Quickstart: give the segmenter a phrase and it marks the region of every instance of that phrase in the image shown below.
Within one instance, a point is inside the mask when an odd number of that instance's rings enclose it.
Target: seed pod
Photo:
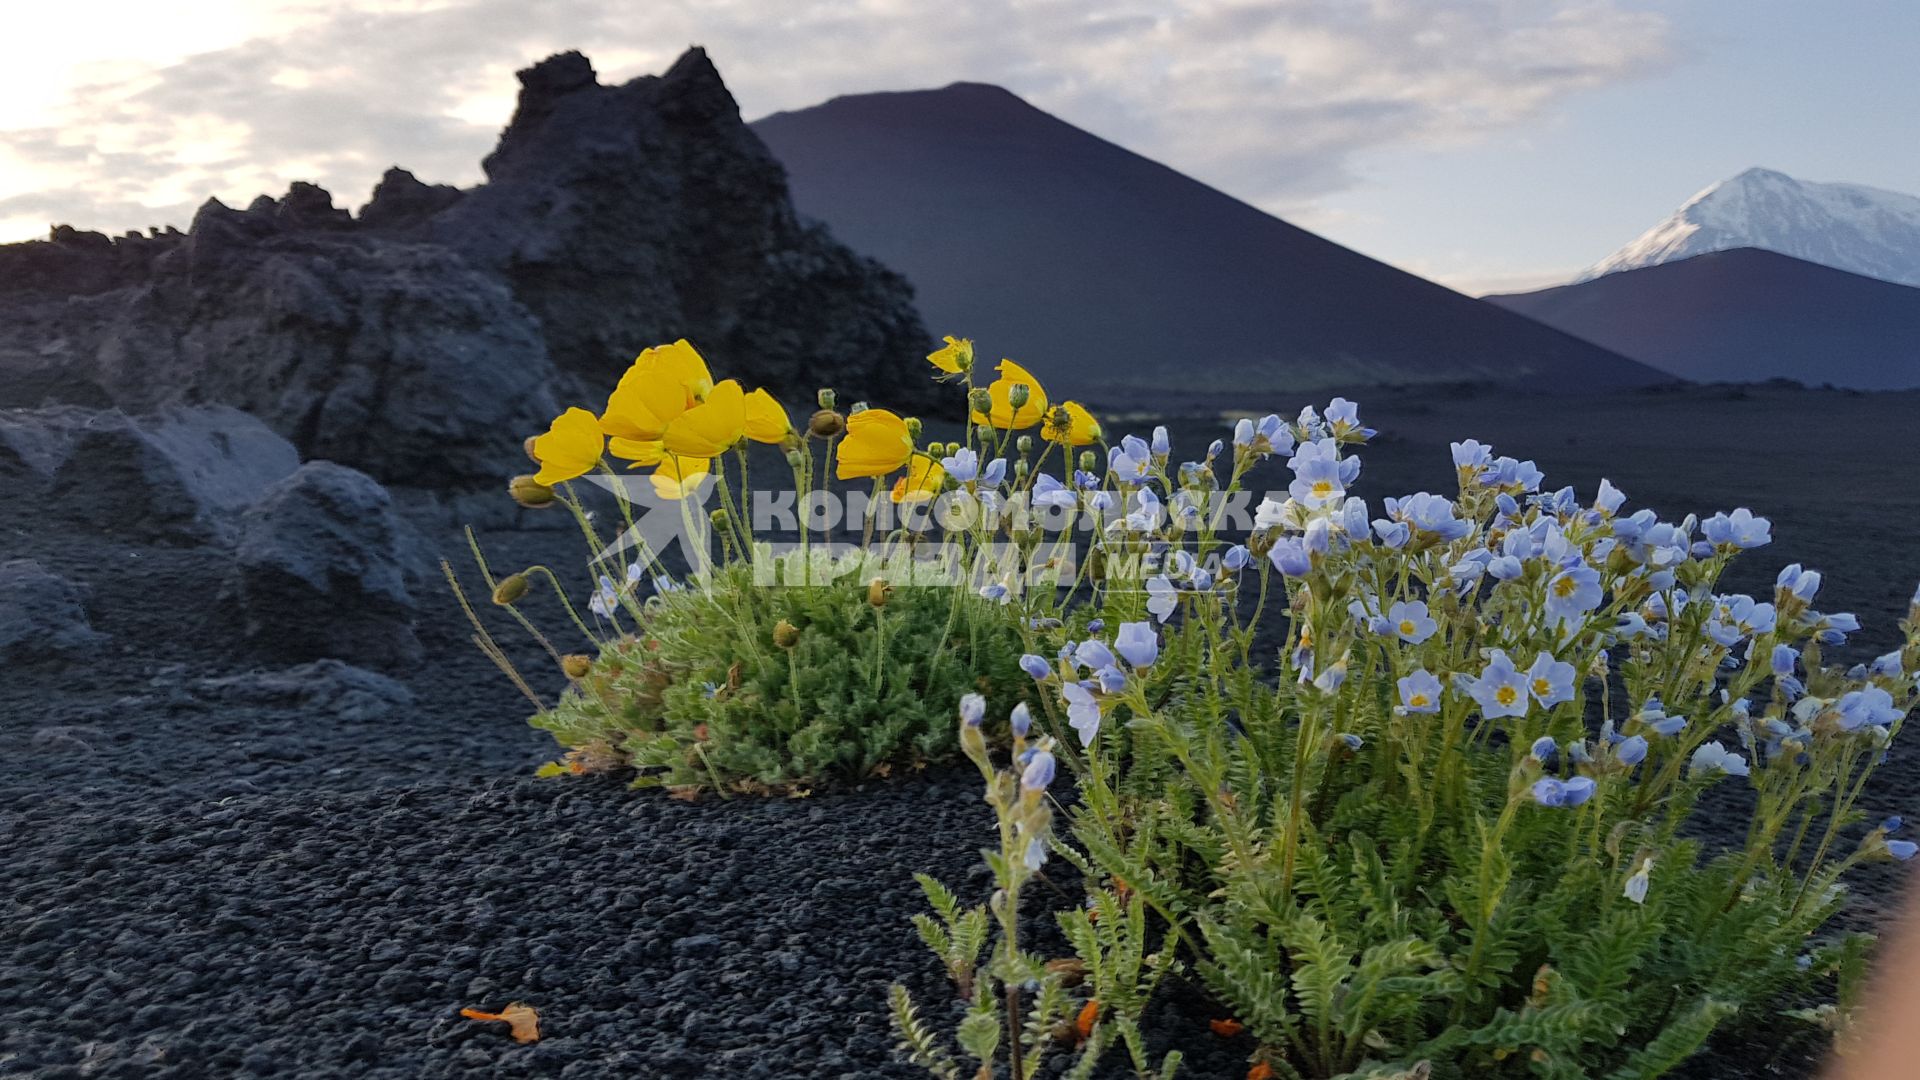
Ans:
[[[578,654],[570,654],[562,657],[561,664],[562,669],[569,679],[578,680],[585,678],[590,672],[592,668],[592,661],[589,657]]]
[[[551,505],[555,500],[555,495],[551,488],[537,482],[533,475],[518,475],[511,479],[508,486],[509,493],[516,503],[525,508],[539,508]]]
[[[1030,399],[1031,395],[1030,387],[1024,383],[1016,383],[1008,391],[1008,401],[1012,408],[1017,409],[1024,407]]]
[[[816,399],[819,408],[823,410],[834,410],[836,398],[835,393],[832,389],[823,388],[817,391]]]
[[[522,598],[528,592],[529,582],[524,572],[514,574],[500,580],[493,591],[492,600],[496,606],[510,606]]]
[[[888,602],[892,589],[891,585],[884,578],[876,577],[869,584],[867,596],[869,605],[875,608],[883,608]]]
[[[992,407],[992,398],[990,392],[984,388],[975,388],[969,392],[968,399],[969,406],[972,411],[983,414],[988,413]]]
[[[813,414],[808,425],[809,432],[816,437],[824,439],[837,436],[845,431],[845,418],[831,409],[823,409]]]
[[[773,632],[773,640],[775,645],[783,649],[790,650],[796,646],[800,638],[800,630],[789,621],[781,618],[776,625]]]

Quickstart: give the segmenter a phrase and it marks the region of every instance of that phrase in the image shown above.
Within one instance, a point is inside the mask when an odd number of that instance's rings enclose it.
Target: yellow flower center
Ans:
[[[1535,679],[1533,682],[1533,691],[1536,696],[1544,697],[1549,695],[1552,688],[1550,683],[1544,679]]]
[[[1512,705],[1518,699],[1518,691],[1510,685],[1502,685],[1496,692],[1496,700],[1502,705]]]
[[[1334,487],[1330,481],[1323,480],[1315,482],[1312,488],[1314,495],[1318,498],[1324,498],[1329,497],[1333,493]]]
[[[1403,620],[1399,625],[1399,632],[1404,636],[1412,636],[1416,631],[1416,624],[1411,620]]]
[[[1572,577],[1564,577],[1555,582],[1554,589],[1557,595],[1564,598],[1572,595],[1578,590],[1578,584]]]
[[[1423,693],[1415,693],[1409,697],[1408,703],[1410,707],[1421,708],[1428,706],[1431,702],[1429,696]]]

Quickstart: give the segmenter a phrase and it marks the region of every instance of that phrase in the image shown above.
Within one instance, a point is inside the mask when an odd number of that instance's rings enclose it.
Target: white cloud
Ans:
[[[934,86],[961,79],[1001,83],[1055,114],[1248,199],[1276,209],[1301,207],[1353,184],[1355,157],[1382,146],[1448,145],[1529,120],[1578,92],[1636,76],[1665,64],[1672,48],[1664,20],[1608,2],[1351,0],[1336,2],[1221,0],[798,0],[716,0],[692,5],[614,0],[386,0],[148,3],[88,4],[87,22],[114,27],[82,62],[1,70],[0,240],[20,238],[55,220],[116,230],[184,221],[206,194],[241,203],[303,178],[333,189],[344,204],[361,201],[386,165],[399,163],[434,181],[470,183],[512,105],[513,71],[556,50],[581,48],[608,80],[663,69],[689,42],[706,45],[749,117],[814,104],[835,94]],[[89,35],[57,33],[78,17],[56,14],[41,30],[72,43]]]

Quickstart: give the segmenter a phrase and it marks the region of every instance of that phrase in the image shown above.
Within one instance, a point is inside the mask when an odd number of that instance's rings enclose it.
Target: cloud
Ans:
[[[690,42],[706,45],[749,117],[813,104],[837,94],[943,85],[958,80],[998,82],[1068,120],[1269,208],[1287,211],[1354,184],[1364,154],[1390,146],[1458,144],[1541,115],[1572,95],[1662,68],[1673,54],[1666,21],[1610,2],[1361,0],[987,0],[959,5],[948,0],[716,0],[692,5],[612,0],[347,0],[279,9],[261,34],[162,64],[126,65],[72,86],[44,124],[0,132],[0,228],[18,228],[31,215],[113,230],[184,221],[189,208],[210,194],[239,204],[303,178],[333,189],[344,204],[361,202],[384,167],[400,163],[430,180],[470,184],[512,106],[513,70],[566,47],[587,51],[606,80],[661,70]]]

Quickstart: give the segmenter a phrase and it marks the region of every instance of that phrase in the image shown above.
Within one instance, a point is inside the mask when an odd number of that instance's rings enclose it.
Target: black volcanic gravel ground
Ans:
[[[92,586],[94,625],[113,639],[84,666],[10,668],[0,694],[0,1076],[914,1077],[894,1056],[884,1012],[884,986],[899,978],[937,1015],[945,986],[905,920],[922,906],[911,873],[931,870],[974,898],[986,889],[976,850],[988,836],[972,776],[948,771],[809,799],[680,802],[602,780],[531,781],[530,768],[552,754],[546,736],[524,727],[524,703],[469,646],[450,599],[427,596],[427,662],[393,680],[330,667],[248,674],[219,597],[220,559],[201,552],[49,539],[20,519],[0,530],[5,555],[29,555]],[[1798,559],[1828,572],[1822,607],[1860,613],[1859,656],[1884,651],[1920,570],[1919,396],[1710,389],[1577,400],[1464,395],[1363,396],[1364,416],[1384,430],[1358,490],[1369,497],[1451,486],[1446,439],[1477,436],[1588,492],[1604,471],[1639,504],[1673,513],[1747,505],[1774,518],[1776,545],[1750,556],[1742,587],[1762,588],[1780,564]],[[1154,1031],[1188,1050],[1187,1077],[1238,1077],[1247,1047],[1205,1035],[1206,1002],[1176,987]],[[1686,1070],[1693,1077],[1809,1076],[1814,1058],[1805,1044],[1779,1052],[1762,1033],[1732,1033]],[[488,535],[497,566],[577,558],[576,537],[556,531]],[[496,1009],[514,1000],[540,1008],[545,1039],[528,1047],[456,1014],[463,1005]],[[1875,808],[1920,818],[1920,770],[1900,747],[1874,784]],[[1858,880],[1861,920],[1883,922],[1904,874],[1882,867]],[[1197,454],[1219,424],[1175,422],[1175,450]]]

